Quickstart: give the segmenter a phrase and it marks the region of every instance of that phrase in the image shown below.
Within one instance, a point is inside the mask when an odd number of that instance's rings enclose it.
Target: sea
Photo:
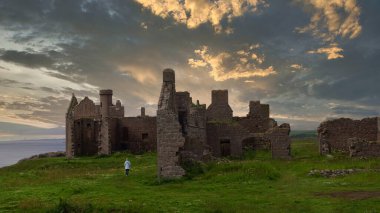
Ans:
[[[65,151],[65,139],[44,139],[42,140],[33,140],[11,141],[0,141],[0,168],[11,165],[16,163],[20,160],[38,154],[46,153],[48,152]]]

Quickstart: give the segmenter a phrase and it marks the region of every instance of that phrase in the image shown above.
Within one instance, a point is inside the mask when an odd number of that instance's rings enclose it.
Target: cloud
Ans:
[[[205,67],[209,64],[207,62],[203,60],[199,60],[191,58],[188,60],[188,64],[193,68]]]
[[[156,76],[156,72],[153,71],[149,69],[143,68],[138,66],[128,65],[123,65],[125,66],[120,66],[119,65],[118,70],[124,75],[130,76],[139,82],[143,84],[156,84],[160,81],[158,81],[158,76]]]
[[[340,58],[344,57],[342,53],[343,49],[337,46],[337,40],[340,38],[344,38],[353,39],[358,37],[362,31],[362,27],[359,21],[361,10],[355,0],[328,0],[330,1],[322,0],[298,0],[301,4],[305,5],[306,11],[310,11],[312,14],[310,22],[307,26],[295,28],[300,33],[310,33],[317,38],[322,39],[323,43],[331,45],[328,47],[323,47],[316,50],[309,51],[309,53],[322,53],[326,54],[328,60]]]
[[[0,59],[5,61],[19,64],[30,67],[44,67],[51,66],[53,62],[53,60],[45,54],[39,53],[11,50],[6,50],[8,51],[4,51],[2,55],[1,53]]]
[[[23,140],[26,138],[30,139],[33,138],[39,139],[44,138],[64,138],[65,130],[63,127],[55,128],[39,128],[34,126],[12,123],[4,122],[0,122],[0,141],[11,140]]]
[[[193,52],[202,59],[197,59],[189,58],[188,63],[192,68],[207,67],[209,68],[209,75],[216,81],[224,81],[230,79],[235,79],[255,77],[265,77],[271,75],[277,74],[272,65],[266,68],[261,68],[256,65],[262,64],[264,60],[264,56],[258,56],[251,51],[254,51],[250,48],[246,50],[240,50],[232,53],[226,52],[222,52],[212,55],[214,54],[209,53],[209,49],[206,45],[201,48]],[[257,57],[249,57],[253,55]]]
[[[301,33],[310,32],[314,36],[322,39],[327,42],[334,42],[338,36],[351,39],[358,37],[361,32],[362,28],[359,22],[361,11],[356,2],[356,0],[328,0],[330,1],[322,0],[305,0],[299,1],[308,7],[308,10],[312,12],[312,16],[309,25],[299,28],[295,29]]]
[[[339,16],[338,29],[329,30],[325,11],[313,5],[311,0],[299,1],[305,10],[294,7],[293,1],[268,1],[271,5],[263,10],[266,3],[257,0],[257,11],[244,0],[235,1],[219,0],[198,0],[192,8],[189,0],[171,1],[178,4],[178,8],[171,8],[176,4],[171,4],[169,8],[161,7],[164,11],[158,15],[151,8],[135,1],[94,1],[90,0],[62,1],[49,0],[28,2],[20,0],[3,0],[0,4],[0,56],[7,52],[18,56],[7,61],[0,59],[0,90],[0,100],[9,105],[0,109],[0,121],[26,123],[43,127],[62,125],[67,104],[62,101],[61,105],[40,101],[47,97],[56,97],[69,101],[73,91],[79,99],[88,96],[97,103],[99,87],[113,89],[115,98],[120,99],[125,106],[127,117],[139,114],[139,106],[146,106],[150,115],[155,115],[157,100],[160,90],[162,69],[168,67],[175,69],[178,91],[188,90],[194,98],[204,103],[210,104],[210,90],[224,88],[230,90],[230,103],[236,115],[246,115],[249,100],[260,100],[264,103],[270,103],[272,112],[282,116],[277,117],[285,122],[294,118],[300,119],[292,121],[292,127],[304,127],[302,120],[315,117],[317,122],[308,122],[309,126],[317,127],[318,119],[333,115],[339,112],[325,106],[327,102],[340,103],[350,101],[349,105],[379,106],[380,100],[378,93],[380,88],[378,71],[380,54],[378,21],[380,17],[378,10],[380,1],[360,1],[360,16],[355,16],[362,29],[359,36],[351,30],[344,34],[342,29],[352,29],[342,25],[350,14],[341,6],[332,7]],[[321,15],[314,35],[310,30],[302,34],[294,32],[295,27],[309,25],[315,12]],[[319,48],[330,48],[333,43],[344,51],[334,53],[345,56],[336,60],[324,60],[329,57],[326,51],[317,54]],[[229,6],[236,2],[238,7],[250,9],[233,14],[233,8],[221,10],[222,3]],[[277,72],[260,78],[255,71],[262,70],[271,71]],[[47,57],[47,61],[30,60],[29,55]],[[207,51],[202,55],[192,52],[196,49],[203,50],[202,45],[207,45]],[[151,0],[145,4],[163,4],[169,0]],[[184,19],[175,18],[175,11],[185,11]],[[320,36],[324,33],[335,39],[327,42]],[[220,2],[208,10],[202,10],[211,2]],[[302,65],[304,69],[298,70],[292,64]],[[336,1],[321,1],[324,5]]]
[[[323,47],[316,50],[311,50],[307,52],[310,54],[326,54],[328,60],[336,59],[340,58],[344,58],[343,53],[342,55],[343,49],[337,46],[337,44],[333,44],[328,47]]]
[[[343,116],[342,115],[350,117],[360,118],[365,117],[378,116],[380,113],[380,111],[376,108],[371,108],[364,106],[359,106],[361,105],[356,106],[348,105],[347,106],[343,105],[331,104],[330,110],[331,108],[334,112],[336,114],[339,116]]]
[[[303,66],[300,64],[293,64],[289,66],[294,69],[299,70],[303,69]]]
[[[190,29],[196,28],[200,25],[207,22],[211,23],[216,32],[223,32],[222,22],[223,18],[227,18],[229,23],[234,17],[238,17],[250,12],[257,12],[260,7],[269,7],[265,0],[217,0],[213,1],[205,0],[188,0],[184,1],[176,0],[134,0],[146,8],[150,9],[154,14],[164,18],[171,17],[178,23],[185,24]],[[224,30],[228,34],[233,33],[232,29],[228,27]]]

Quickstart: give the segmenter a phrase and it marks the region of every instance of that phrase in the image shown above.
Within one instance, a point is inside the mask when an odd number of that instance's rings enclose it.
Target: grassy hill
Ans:
[[[294,139],[313,139],[317,137],[317,130],[292,130],[290,133],[291,138]]]
[[[250,152],[242,159],[226,159],[201,165],[192,169],[191,175],[181,180],[158,182],[156,178],[156,156],[153,152],[142,155],[133,155],[126,153],[117,153],[107,157],[86,157],[69,160],[62,158],[48,158],[25,161],[13,166],[0,169],[0,212],[14,211],[19,212],[160,212],[380,212],[380,173],[372,171],[362,172],[348,175],[341,177],[329,178],[318,176],[308,176],[308,172],[313,169],[347,169],[351,168],[380,169],[380,159],[351,159],[343,156],[323,157],[318,155],[316,141],[308,140],[295,140],[292,145],[293,160],[289,161],[277,160],[272,160],[267,152]],[[127,156],[133,164],[130,177],[124,177],[123,162]]]

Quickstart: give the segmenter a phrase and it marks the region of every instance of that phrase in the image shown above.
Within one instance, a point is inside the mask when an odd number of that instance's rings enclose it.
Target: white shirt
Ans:
[[[126,160],[124,164],[125,168],[126,169],[130,169],[131,164],[130,161]]]

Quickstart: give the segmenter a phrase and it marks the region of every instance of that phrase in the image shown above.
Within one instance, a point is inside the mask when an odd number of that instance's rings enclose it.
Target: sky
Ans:
[[[146,108],[147,114],[155,116],[161,86],[163,69],[172,67],[176,72],[176,91],[189,91],[193,99],[209,105],[212,89],[229,89],[229,102],[236,116],[246,116],[249,100],[259,100],[270,105],[271,114],[279,123],[288,122],[294,130],[314,130],[323,120],[340,117],[362,118],[379,115],[380,109],[380,59],[380,1],[372,0],[167,0],[38,0],[31,1],[16,0],[0,0],[0,140],[63,137],[65,116],[72,93],[80,100],[87,96],[98,103],[98,89],[113,89],[115,101],[120,98],[127,116],[138,116],[141,105]]]

